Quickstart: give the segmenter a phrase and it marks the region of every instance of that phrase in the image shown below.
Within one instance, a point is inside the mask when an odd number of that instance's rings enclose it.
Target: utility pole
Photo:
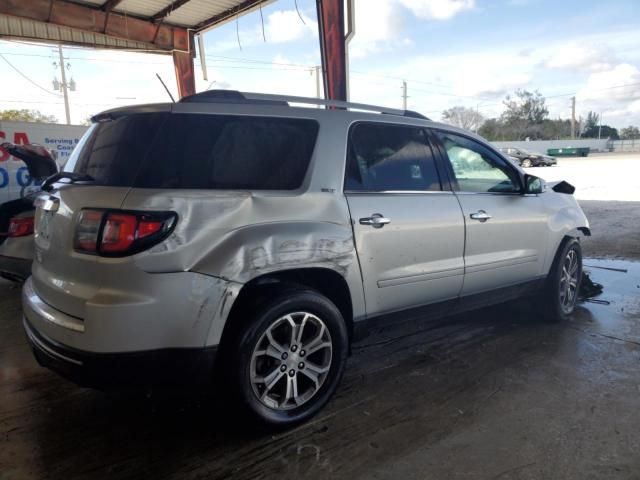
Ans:
[[[63,92],[65,108],[66,120],[66,124],[70,125],[70,111],[68,95],[68,87],[66,79],[65,66],[63,55],[62,46],[58,45],[59,56],[59,60],[61,72],[61,85]]]
[[[602,113],[600,113],[599,120],[600,120],[599,123],[598,138],[600,141],[601,137],[602,121],[602,117],[603,117]]]
[[[403,79],[402,86],[402,91],[403,109],[406,110],[407,110],[407,101],[408,97],[407,92],[407,82],[404,80]]]
[[[571,99],[572,103],[572,107],[571,126],[571,139],[575,139],[575,112],[575,108],[576,100],[574,95]]]

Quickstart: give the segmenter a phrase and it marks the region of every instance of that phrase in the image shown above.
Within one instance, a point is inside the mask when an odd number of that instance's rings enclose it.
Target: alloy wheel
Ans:
[[[330,333],[324,322],[317,316],[308,312],[297,312],[284,315],[272,323],[263,334],[253,350],[250,366],[250,379],[253,392],[262,404],[276,410],[288,410],[299,407],[313,398],[321,388],[327,377],[331,366],[333,347]]]
[[[577,252],[571,248],[567,253],[562,265],[559,287],[560,305],[564,313],[568,314],[572,312],[576,302],[578,291],[577,292],[580,271],[579,270],[579,260]]]

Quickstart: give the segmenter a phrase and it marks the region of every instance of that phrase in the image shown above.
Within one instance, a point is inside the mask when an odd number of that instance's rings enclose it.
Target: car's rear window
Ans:
[[[145,113],[130,115],[95,125],[74,162],[67,167],[78,173],[89,174],[99,185],[118,186],[134,186],[143,188],[292,190],[301,186],[312,155],[318,131],[318,124],[314,120],[195,114]]]

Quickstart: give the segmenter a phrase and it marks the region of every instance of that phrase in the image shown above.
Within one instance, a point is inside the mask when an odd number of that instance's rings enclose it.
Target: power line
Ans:
[[[315,67],[312,65],[283,62],[277,62],[224,56],[220,55],[204,55],[209,59],[217,61],[246,64],[260,64],[281,67],[293,67],[291,68],[272,68],[250,67],[234,65],[224,65],[216,64],[215,67],[220,69],[265,70],[296,71],[301,68],[307,70]],[[166,63],[160,62],[145,62],[89,57],[66,57],[70,59],[84,61],[113,62],[114,63],[137,64],[164,65]],[[468,95],[460,95],[451,93],[412,88],[413,92],[429,93],[428,94],[487,101],[493,101],[487,97],[483,97]],[[375,77],[401,81],[404,78],[388,75],[368,73],[351,69],[351,73],[368,77]],[[450,86],[426,81],[407,78],[406,80],[412,83],[424,84],[442,88],[451,88]],[[640,83],[635,83],[625,84],[595,89],[597,91],[640,85]],[[50,58],[49,56],[37,54],[21,54],[4,52],[0,55],[9,55],[26,56],[44,58]],[[545,96],[545,99],[574,96],[576,92],[571,92],[555,95]],[[3,57],[3,59],[28,80],[39,88],[44,90],[53,95],[58,96],[38,85],[19,71]],[[47,47],[44,45],[26,44],[29,45]]]
[[[38,88],[53,96],[60,97],[60,95],[54,93],[43,87],[29,78],[28,76],[23,73],[16,67],[2,54],[0,54],[0,58],[1,58],[14,70],[25,79]]]

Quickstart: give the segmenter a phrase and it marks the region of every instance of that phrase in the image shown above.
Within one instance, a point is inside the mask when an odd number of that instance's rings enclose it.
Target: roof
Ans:
[[[0,37],[26,38],[36,40],[60,42],[94,47],[119,48],[160,51],[185,50],[187,31],[196,33],[201,32],[236,18],[273,1],[269,0],[48,0],[0,0]]]
[[[403,110],[374,105],[306,97],[268,94],[230,90],[209,90],[182,98],[178,103],[183,104],[206,104],[229,105],[241,105],[255,107],[261,106],[295,108],[302,106],[309,108],[317,114],[320,110],[316,107],[325,107],[321,110],[329,111],[333,114],[343,111],[353,111],[367,114],[372,113],[391,116],[430,121],[430,119],[417,112],[409,110]],[[108,120],[132,113],[144,113],[167,112],[172,111],[174,103],[157,103],[155,104],[137,105],[113,108],[102,112],[92,117],[92,121],[97,122]]]

